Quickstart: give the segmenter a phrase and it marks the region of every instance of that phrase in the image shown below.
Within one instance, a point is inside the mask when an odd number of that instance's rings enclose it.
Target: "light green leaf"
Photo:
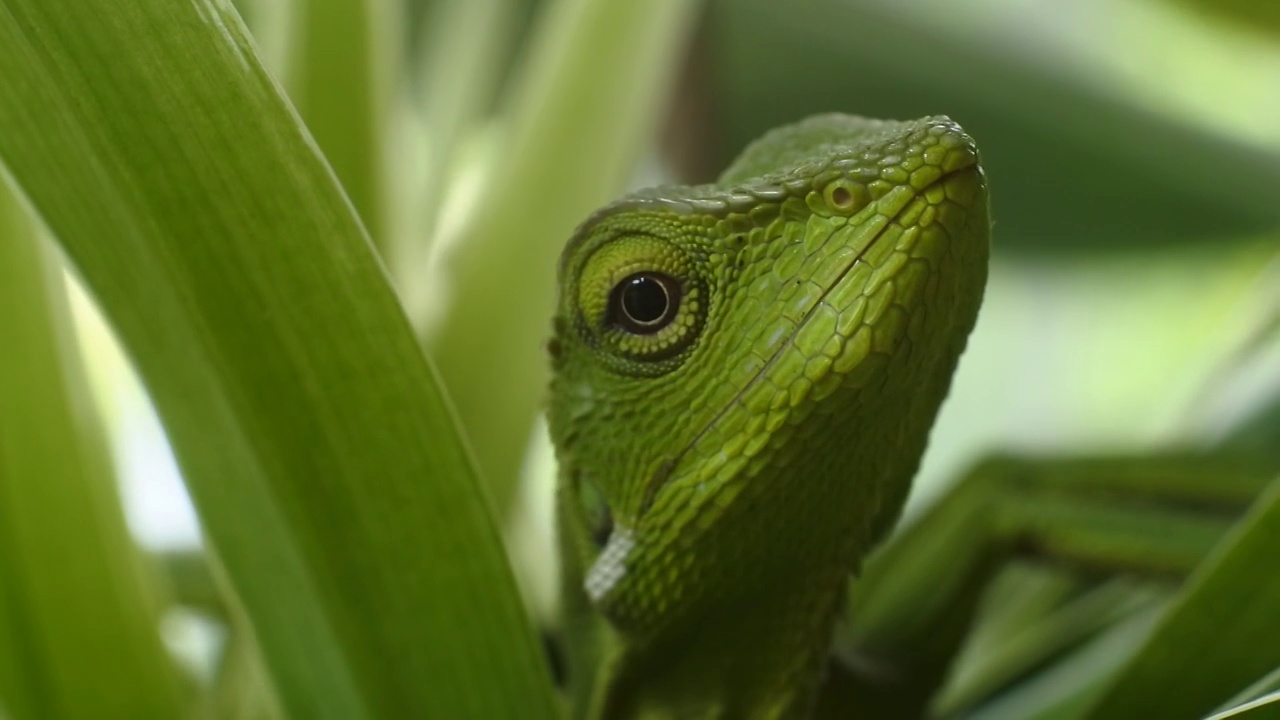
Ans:
[[[6,186],[0,184],[0,316],[4,351],[0,353],[0,702],[15,720],[124,720],[180,717],[185,702],[177,673],[159,638],[159,613],[153,569],[144,565],[126,529],[102,433],[92,409],[71,330],[60,264],[37,239],[35,227]]]
[[[784,4],[772,0],[717,0],[711,3],[713,73],[719,78],[714,135],[724,158],[767,128],[815,112],[840,110],[880,117],[912,117],[943,112],[957,119],[979,142],[990,181],[998,250],[1042,248],[1073,252],[1157,247],[1176,242],[1220,244],[1225,238],[1274,229],[1280,217],[1271,189],[1280,183],[1280,148],[1272,119],[1280,110],[1280,94],[1261,90],[1280,83],[1280,47],[1259,36],[1184,11],[1183,2],[1086,0],[970,0],[966,3],[826,0]]]
[[[964,716],[974,720],[1077,720],[1105,687],[1107,680],[1132,653],[1135,645],[1148,635],[1159,614],[1160,606],[1151,605],[1122,620],[1110,631],[1097,636],[1060,660],[1031,674],[1025,679]]]
[[[555,260],[570,232],[590,211],[614,198],[632,171],[641,151],[652,139],[698,6],[693,0],[622,3],[605,0],[558,0],[547,5],[515,90],[509,123],[455,256],[447,258],[446,274],[455,289],[443,324],[428,333],[430,347],[473,442],[485,478],[502,510],[508,505],[536,412],[543,397],[547,370],[542,344],[549,335],[555,284]]]
[[[1280,536],[1280,482],[1274,485],[1188,581],[1187,586],[1128,665],[1122,670],[1086,717],[1093,719],[1147,717],[1177,718],[1201,716],[1256,679],[1280,664],[1280,644],[1274,642],[1275,621],[1280,603],[1280,575],[1259,570],[1274,566],[1275,539]]]
[[[386,228],[389,210],[385,205],[387,173],[385,166],[390,96],[396,81],[394,69],[398,67],[399,33],[394,30],[397,4],[378,0],[290,0],[291,17],[290,52],[284,68],[284,82],[289,96],[332,167],[373,240],[380,248],[387,246]]]
[[[1269,33],[1273,35],[1280,35],[1280,6],[1270,0],[1175,0],[1179,4],[1187,6],[1205,17],[1218,16],[1239,23],[1241,27],[1256,33]]]
[[[242,603],[286,711],[295,718],[552,717],[555,708],[543,658],[525,618],[484,498],[444,400],[349,203],[328,168],[261,66],[238,18],[227,4],[154,0],[101,4],[66,0],[0,0],[0,158],[49,225],[111,321],[158,407],[204,526]]]
[[[1256,718],[1260,720],[1264,713],[1270,716],[1280,716],[1280,666],[1227,703],[1225,708],[1216,712],[1205,720],[1221,720],[1248,715],[1251,719]]]

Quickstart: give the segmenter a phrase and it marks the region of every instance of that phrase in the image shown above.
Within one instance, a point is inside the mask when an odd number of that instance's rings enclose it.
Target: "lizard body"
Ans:
[[[558,494],[570,680],[578,716],[605,718],[805,718],[814,704],[849,575],[896,521],[959,355],[974,323],[986,278],[989,230],[985,184],[974,143],[957,125],[943,116],[899,123],[825,114],[773,131],[750,146],[714,185],[642,190],[600,210],[583,223],[563,250],[552,350],[553,375],[548,420],[560,467]]]

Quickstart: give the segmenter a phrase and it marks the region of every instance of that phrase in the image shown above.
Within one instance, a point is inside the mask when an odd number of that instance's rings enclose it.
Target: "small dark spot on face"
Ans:
[[[614,528],[611,514],[606,512],[600,517],[596,518],[591,527],[591,539],[597,548],[603,548],[608,542],[612,534]]]
[[[591,540],[597,548],[603,548],[607,543],[614,529],[614,525],[611,511],[607,503],[595,485],[579,476],[578,480],[578,495],[584,515]]]
[[[545,344],[545,348],[550,357],[554,360],[560,358],[562,348],[559,339],[555,337],[551,337]]]

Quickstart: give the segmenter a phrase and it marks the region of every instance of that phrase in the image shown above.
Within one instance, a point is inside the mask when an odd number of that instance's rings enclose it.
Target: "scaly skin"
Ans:
[[[826,114],[771,132],[747,149],[716,185],[658,188],[631,195],[593,214],[568,242],[561,259],[549,423],[561,470],[559,495],[570,683],[578,716],[607,718],[800,718],[813,708],[847,579],[896,520],[979,306],[986,276],[989,230],[986,190],[974,143],[946,117],[895,123]]]

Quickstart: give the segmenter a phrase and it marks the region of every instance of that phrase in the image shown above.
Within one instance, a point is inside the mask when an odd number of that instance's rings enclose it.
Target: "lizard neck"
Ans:
[[[681,632],[669,634],[661,647],[627,645],[621,641],[612,659],[612,680],[597,699],[594,717],[623,718],[673,718],[707,720],[714,718],[802,718],[810,715],[827,661],[832,630],[844,601],[847,573],[834,569],[818,581],[811,575],[759,589],[735,603],[726,603],[690,620]]]

